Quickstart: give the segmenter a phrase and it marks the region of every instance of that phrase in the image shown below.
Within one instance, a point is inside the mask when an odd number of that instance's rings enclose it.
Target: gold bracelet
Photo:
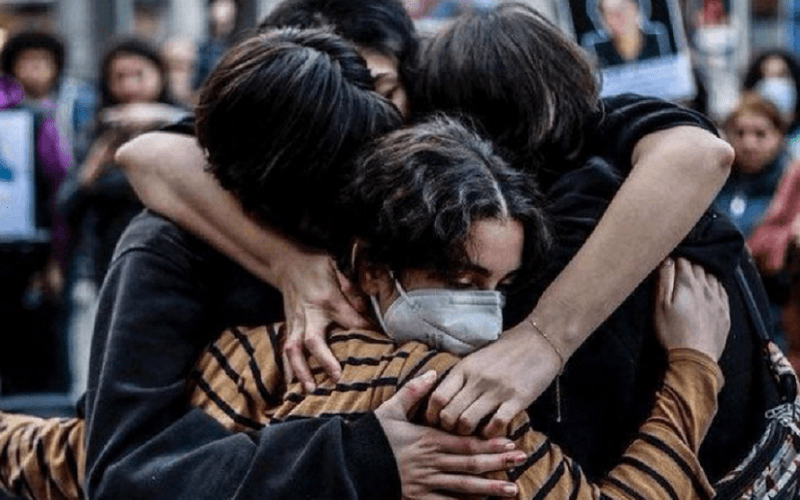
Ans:
[[[539,335],[546,340],[546,341],[557,355],[560,361],[559,375],[561,375],[563,371],[565,364],[565,358],[561,352],[551,339],[547,336],[532,318],[528,318],[528,320],[534,329]]]

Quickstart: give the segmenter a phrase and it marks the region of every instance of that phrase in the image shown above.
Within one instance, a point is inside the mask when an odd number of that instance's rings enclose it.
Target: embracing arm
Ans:
[[[325,254],[306,250],[282,234],[254,221],[246,215],[233,195],[222,188],[204,168],[207,162],[194,136],[163,132],[154,132],[139,136],[118,150],[116,160],[124,169],[138,196],[147,207],[166,216],[193,233],[200,236],[256,276],[279,289],[284,297],[284,308],[289,337],[284,350],[288,367],[287,376],[291,379],[293,369],[309,391],[314,389],[313,379],[305,359],[304,350],[316,357],[333,377],[338,377],[341,368],[325,343],[325,331],[331,321],[353,329],[369,326],[357,311],[364,308],[349,290],[349,283],[337,273],[331,259]]]
[[[727,177],[733,158],[732,150],[729,145],[709,132],[698,127],[680,126],[648,134],[636,143],[632,156],[633,168],[588,239],[568,265],[549,286],[528,318],[504,334],[498,342],[471,355],[457,365],[432,396],[427,418],[434,423],[439,415],[445,428],[471,432],[484,415],[499,407],[495,417],[485,431],[489,435],[497,435],[512,416],[532,403],[552,381],[565,361],[687,234],[710,204]],[[532,326],[533,321],[546,338]]]
[[[633,149],[632,169],[595,229],[573,259],[546,290],[530,317],[555,343],[567,357],[578,348],[595,328],[606,319],[639,284],[682,240],[709,206],[728,176],[733,159],[733,150],[728,144],[708,131],[696,127],[682,126],[655,132],[642,138]],[[531,326],[523,322],[523,329]]]

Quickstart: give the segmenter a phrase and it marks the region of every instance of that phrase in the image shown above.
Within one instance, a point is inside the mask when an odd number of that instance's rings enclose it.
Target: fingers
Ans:
[[[406,420],[410,411],[428,394],[436,381],[437,375],[434,370],[430,370],[422,375],[414,378],[400,388],[398,392],[383,404],[384,410],[388,410],[388,416],[393,416],[394,418]]]
[[[455,432],[462,435],[469,435],[473,434],[486,417],[493,415],[501,403],[495,401],[488,397],[482,396],[472,403],[457,419],[455,426]]]
[[[459,370],[455,369],[449,373],[432,394],[429,400],[425,416],[426,422],[430,425],[438,425],[441,411],[446,406],[462,387],[464,382],[463,376]]]
[[[428,485],[432,490],[442,490],[455,493],[470,495],[492,496],[505,497],[512,497],[516,495],[518,488],[514,483],[504,481],[488,479],[479,477],[459,474],[438,474],[430,478]]]
[[[515,450],[515,445],[509,438],[496,438],[488,440],[476,437],[456,436],[442,431],[434,430],[435,435],[433,441],[437,451],[444,454],[463,455],[498,454]]]
[[[305,341],[305,346],[310,356],[314,357],[328,374],[333,379],[338,381],[341,376],[341,366],[328,345],[323,331],[321,335],[318,329],[319,325],[312,329],[317,334],[310,334],[307,330]]]
[[[521,407],[513,401],[506,401],[499,407],[483,431],[484,437],[491,438],[505,434],[508,426],[517,414],[518,414],[525,409]]]
[[[695,271],[690,261],[684,258],[679,258],[676,262],[676,272],[675,285],[673,293],[673,301],[678,289],[681,286],[687,287],[691,289],[693,287],[695,279]]]
[[[663,262],[659,268],[659,280],[657,290],[657,299],[658,303],[667,306],[671,304],[673,298],[675,282],[675,275],[676,271],[675,266],[675,260],[668,258]]]
[[[522,465],[527,459],[525,452],[518,450],[498,454],[460,455],[444,455],[436,462],[436,468],[443,472],[447,472],[479,475],[491,472],[508,470]]]
[[[462,415],[476,402],[476,395],[470,390],[462,389],[446,404],[439,414],[441,428],[451,432],[457,432]],[[478,423],[465,420],[463,423],[466,428]],[[459,433],[464,434],[471,434],[469,432]]]
[[[315,390],[316,386],[309,367],[306,361],[303,345],[303,339],[306,332],[306,325],[305,316],[301,311],[298,315],[296,310],[291,325],[291,329],[287,328],[287,339],[284,345],[283,352],[291,371],[303,385],[305,390],[308,392]],[[289,377],[288,381],[293,380]]]

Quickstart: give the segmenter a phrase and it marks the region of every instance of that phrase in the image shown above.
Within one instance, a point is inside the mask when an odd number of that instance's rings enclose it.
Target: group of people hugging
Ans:
[[[464,15],[426,41],[418,38],[401,2],[394,0],[283,0],[261,24],[258,32],[226,52],[205,83],[193,117],[129,142],[115,156],[147,209],[132,221],[117,246],[100,294],[87,391],[73,419],[41,419],[25,415],[2,414],[0,484],[14,494],[35,499],[468,498],[759,498],[774,482],[742,481],[740,466],[768,429],[778,424],[797,430],[796,380],[760,327],[760,312],[768,307],[741,235],[728,220],[706,209],[729,174],[733,152],[704,117],[661,100],[630,95],[600,100],[595,72],[578,46],[529,6],[511,3]],[[782,492],[797,493],[797,461],[789,458]]]

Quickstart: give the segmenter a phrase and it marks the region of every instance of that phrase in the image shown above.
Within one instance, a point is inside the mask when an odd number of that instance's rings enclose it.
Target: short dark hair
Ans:
[[[774,48],[760,53],[751,63],[746,72],[743,81],[743,89],[752,91],[763,78],[762,65],[765,60],[773,57],[783,60],[789,70],[798,96],[794,111],[794,115],[787,129],[791,130],[800,125],[800,60],[792,53],[786,50]]]
[[[340,203],[348,215],[343,219],[352,223],[351,234],[365,243],[364,254],[370,262],[384,264],[397,273],[407,269],[432,269],[447,277],[454,277],[469,264],[465,243],[472,223],[486,219],[507,218],[519,221],[525,229],[523,264],[518,274],[524,279],[534,279],[537,270],[544,269],[546,255],[552,239],[543,207],[543,199],[532,176],[512,168],[496,154],[491,143],[455,119],[438,116],[430,120],[389,134],[378,139],[355,160],[351,172],[352,178],[341,192]],[[349,254],[343,246],[336,254],[340,268],[347,270]]]
[[[101,64],[100,92],[101,96],[101,105],[100,109],[118,104],[118,100],[112,95],[109,84],[110,71],[112,62],[120,56],[133,55],[147,59],[155,65],[161,77],[163,84],[157,101],[171,104],[172,100],[169,94],[167,73],[164,61],[156,48],[146,41],[139,38],[131,37],[116,40],[104,53]]]
[[[456,19],[449,27],[435,36],[423,51],[417,80],[411,98],[412,109],[422,113],[438,110],[471,116],[504,152],[516,167],[537,172],[546,161],[563,161],[577,156],[583,144],[583,129],[587,119],[599,106],[598,83],[593,66],[578,46],[538,12],[523,4],[509,3],[500,5],[486,12],[473,12]]]
[[[207,151],[210,170],[224,188],[233,193],[246,211],[257,219],[312,247],[327,248],[336,219],[333,200],[343,180],[344,165],[361,146],[376,137],[400,126],[400,115],[391,103],[372,90],[372,78],[363,60],[350,44],[329,31],[285,29],[253,36],[228,51],[219,62],[201,89],[196,112],[196,129],[199,142]]]
[[[305,29],[329,26],[339,35],[360,47],[395,58],[399,65],[399,73],[404,85],[408,88],[413,79],[419,43],[415,28],[401,0],[282,0],[266,17],[258,26],[261,31],[278,28],[291,27]]]
[[[33,31],[25,31],[17,34],[9,38],[3,46],[0,56],[0,66],[4,74],[9,75],[13,75],[13,68],[18,58],[23,51],[30,49],[42,49],[51,53],[55,61],[57,70],[56,81],[62,76],[65,62],[65,49],[63,43],[55,36],[49,33]]]

